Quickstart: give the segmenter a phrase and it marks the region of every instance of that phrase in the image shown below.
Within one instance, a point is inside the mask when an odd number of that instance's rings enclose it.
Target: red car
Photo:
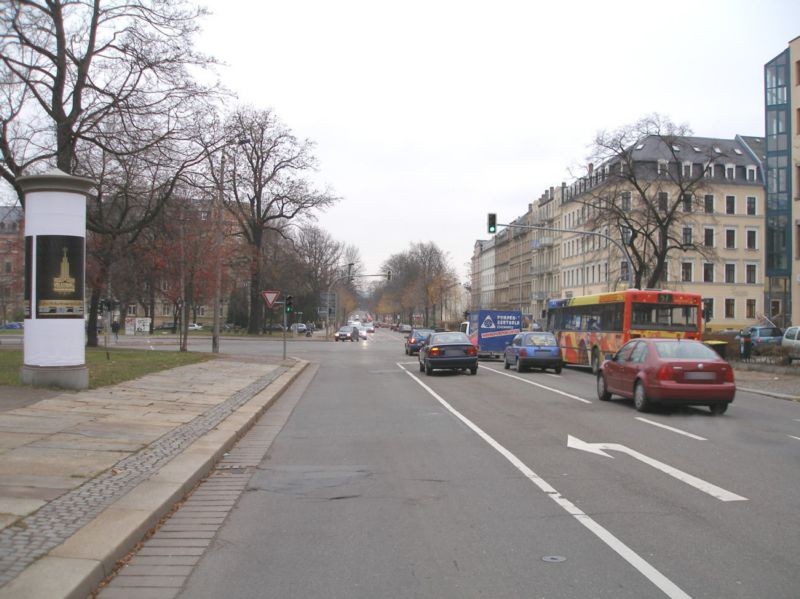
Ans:
[[[645,412],[655,403],[679,405],[707,405],[714,415],[723,414],[734,398],[736,389],[733,368],[714,351],[702,343],[694,340],[640,338],[628,342],[610,359],[603,363],[597,377],[597,392],[599,400],[608,401],[613,394],[633,399],[635,408],[639,411]]]

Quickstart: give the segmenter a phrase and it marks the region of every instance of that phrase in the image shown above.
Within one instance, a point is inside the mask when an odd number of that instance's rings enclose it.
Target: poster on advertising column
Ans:
[[[39,235],[36,240],[36,318],[84,318],[84,238],[79,236]]]

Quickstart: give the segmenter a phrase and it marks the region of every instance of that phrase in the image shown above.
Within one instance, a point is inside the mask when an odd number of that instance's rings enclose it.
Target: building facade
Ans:
[[[22,321],[24,316],[24,300],[23,296],[24,274],[24,235],[23,212],[22,208],[17,206],[0,206],[0,324],[4,325],[9,322]]]
[[[764,71],[765,98],[766,164],[766,271],[768,304],[777,310],[780,306],[781,319],[776,323],[782,326],[800,322],[800,265],[800,154],[800,36],[791,41],[786,49],[766,64]]]
[[[674,204],[679,207],[671,232],[694,250],[671,251],[658,287],[702,294],[708,315],[710,330],[738,329],[763,317],[781,313],[784,304],[769,303],[764,262],[764,226],[767,209],[764,190],[764,139],[739,136],[733,139],[679,137],[665,154],[661,138],[648,137],[631,150],[633,168],[657,177],[671,173],[698,180],[692,198],[684,197],[667,176],[652,200],[658,207]],[[548,299],[611,291],[628,286],[631,265],[621,252],[624,232],[602,217],[602,204],[593,201],[609,193],[612,169],[622,168],[611,162],[589,171],[586,177],[548,191],[513,223],[540,226],[526,236],[514,234],[513,228],[498,232],[494,249],[499,257],[499,246],[508,247],[508,259],[498,258],[495,270],[495,304],[480,303],[482,308],[521,309],[539,319]],[[623,188],[614,188],[623,210],[636,212],[639,197]],[[530,264],[528,281],[520,274],[519,265]],[[480,289],[473,289],[473,297],[483,299]],[[476,251],[474,261],[482,259],[482,252]]]

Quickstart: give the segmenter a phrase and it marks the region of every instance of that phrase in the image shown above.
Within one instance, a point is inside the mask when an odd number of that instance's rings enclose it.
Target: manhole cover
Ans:
[[[543,556],[542,561],[550,563],[560,563],[566,561],[566,558],[562,556],[553,555],[551,556]]]

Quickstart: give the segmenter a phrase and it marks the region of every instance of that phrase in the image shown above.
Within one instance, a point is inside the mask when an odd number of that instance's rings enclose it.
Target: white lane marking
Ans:
[[[563,496],[553,487],[528,467],[512,453],[454,408],[420,379],[398,363],[399,367],[403,370],[445,408],[505,458],[536,486],[619,555],[666,595],[673,599],[691,599],[691,597],[665,576],[611,533]]]
[[[636,417],[636,419],[642,422],[668,430],[697,440],[703,441],[707,441],[707,439],[697,435],[654,421],[641,417]]]
[[[699,478],[640,453],[621,444],[609,443],[588,443],[568,434],[567,447],[585,451],[613,459],[613,457],[602,450],[617,451],[627,454],[632,457],[659,470],[724,502],[735,501],[747,501],[747,498],[728,491]]]
[[[798,437],[791,435],[787,435],[790,437],[797,440],[800,440],[800,437]]]
[[[540,384],[533,381],[498,370],[484,366],[482,366],[483,369],[498,374],[547,390],[584,403],[591,404],[592,401],[573,395],[555,388]]]

